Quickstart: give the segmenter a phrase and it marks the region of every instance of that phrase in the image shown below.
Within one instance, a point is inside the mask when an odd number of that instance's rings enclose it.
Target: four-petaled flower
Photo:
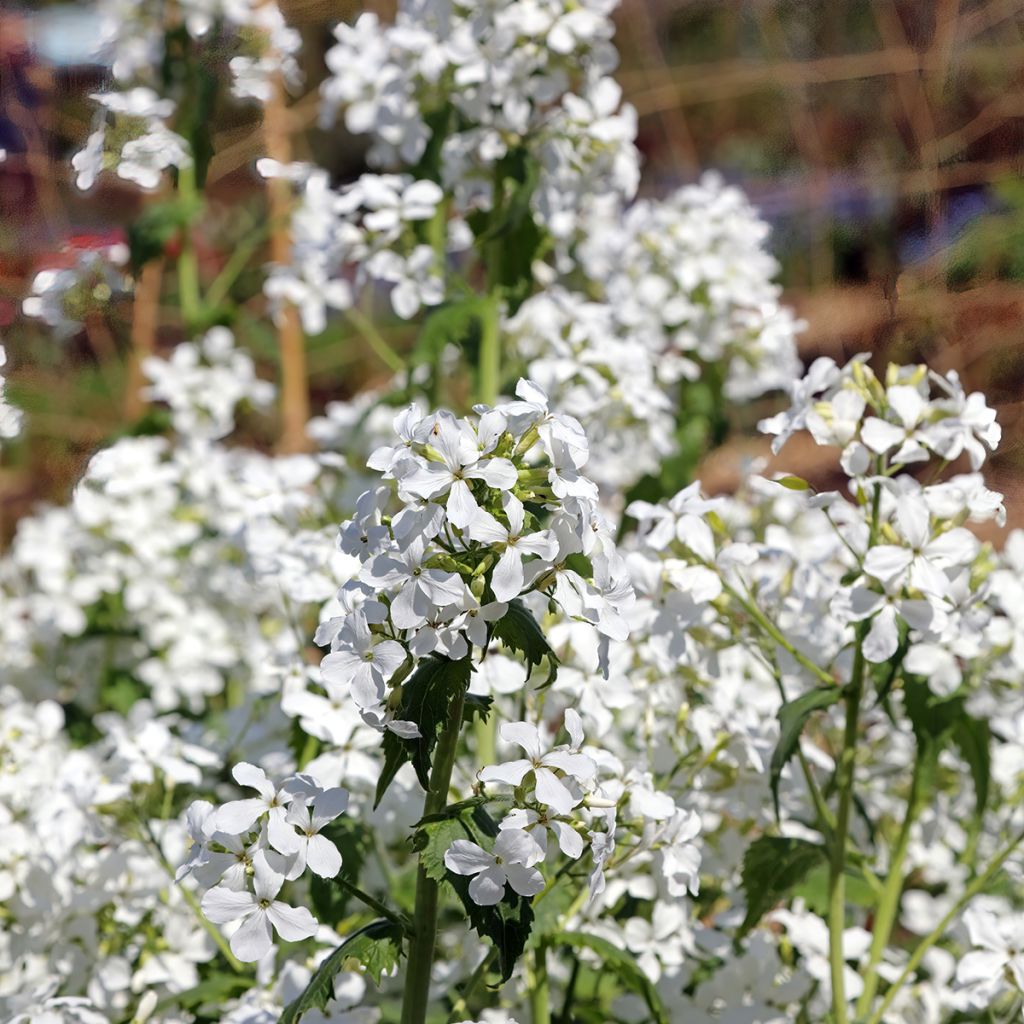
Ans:
[[[273,929],[286,941],[299,941],[315,934],[318,926],[317,921],[305,907],[296,908],[276,899],[284,880],[283,876],[273,871],[263,861],[255,860],[253,882],[254,891],[229,889],[219,886],[207,891],[202,900],[201,907],[206,917],[215,924],[225,924],[242,918],[242,923],[230,938],[230,949],[241,962],[254,962],[262,959],[272,948]]]
[[[499,903],[504,895],[506,882],[518,895],[527,897],[535,895],[544,888],[544,877],[533,865],[543,856],[535,841],[525,832],[518,830],[507,830],[499,833],[491,853],[469,840],[455,840],[444,856],[445,866],[454,873],[466,876],[475,876],[469,886],[470,897],[480,906],[490,906]]]

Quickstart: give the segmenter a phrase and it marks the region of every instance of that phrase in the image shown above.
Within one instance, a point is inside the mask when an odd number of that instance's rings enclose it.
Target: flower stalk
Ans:
[[[429,1007],[429,994],[436,939],[439,901],[439,884],[428,876],[422,864],[418,865],[413,920],[414,934],[410,941],[402,1005],[401,1024],[425,1024]],[[446,722],[439,736],[430,775],[430,786],[424,800],[423,816],[440,813],[447,804],[453,769],[459,745],[465,698],[465,691],[460,686],[451,698]]]

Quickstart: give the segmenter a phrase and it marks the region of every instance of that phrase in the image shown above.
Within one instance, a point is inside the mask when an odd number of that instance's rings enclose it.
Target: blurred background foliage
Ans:
[[[619,13],[620,81],[639,114],[645,193],[663,194],[713,168],[746,189],[770,223],[787,299],[809,323],[800,343],[805,361],[823,353],[841,359],[865,348],[900,361],[928,360],[937,370],[958,369],[971,389],[983,389],[998,408],[1006,439],[990,470],[989,483],[1007,493],[1012,525],[1024,525],[1024,417],[1024,0],[623,0]],[[20,304],[37,270],[67,262],[72,251],[120,241],[160,197],[147,197],[109,175],[85,195],[75,188],[69,160],[88,134],[92,110],[87,98],[109,75],[88,53],[96,35],[95,11],[83,2],[6,6],[0,13],[0,167],[0,334],[8,349],[11,397],[29,412],[27,437],[5,454],[0,473],[0,536],[38,499],[63,500],[89,454],[106,439],[146,424],[132,352],[140,343],[164,351],[182,337],[172,278],[157,263],[136,285],[137,301],[119,300],[65,339],[21,315]],[[266,149],[257,106],[223,99],[212,114],[207,211],[196,239],[201,275],[211,282],[240,250],[252,252],[251,265],[230,288],[237,334],[273,378],[279,350],[260,290],[268,198],[252,164]],[[304,85],[283,112],[294,158],[317,160],[340,182],[362,171],[362,140],[317,127],[317,96],[332,23],[367,8],[389,17],[391,3],[282,0],[283,13],[305,38]],[[340,320],[306,343],[312,410],[391,374],[367,340]],[[760,409],[728,411],[738,425],[700,471],[711,491],[734,486],[744,460],[768,449],[750,430]],[[828,453],[793,443],[782,467],[827,482]],[[412,347],[412,328],[367,309],[390,346],[400,354]],[[281,423],[257,418],[246,424],[244,442],[270,448],[279,442]]]

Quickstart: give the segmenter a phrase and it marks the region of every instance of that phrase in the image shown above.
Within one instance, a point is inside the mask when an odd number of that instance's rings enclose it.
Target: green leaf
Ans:
[[[530,899],[516,894],[507,885],[503,900],[494,906],[479,906],[469,895],[470,878],[447,872],[445,878],[461,901],[473,928],[481,937],[489,939],[496,948],[502,982],[507,981],[511,976],[517,961],[525,949],[531,930],[534,917]]]
[[[428,877],[438,882],[445,880],[447,873],[443,857],[456,839],[467,839],[475,841],[475,836],[466,826],[460,816],[456,816],[426,823],[420,827],[413,837],[413,848],[419,855],[419,863]]]
[[[979,826],[988,802],[991,764],[990,745],[991,736],[988,723],[974,718],[964,713],[953,727],[952,738],[970,769],[975,791],[975,827]]]
[[[742,937],[754,927],[766,912],[787,896],[816,867],[827,860],[825,847],[799,839],[774,836],[761,836],[750,845],[744,857],[741,878],[747,901],[747,913],[739,929],[738,937]]]
[[[448,344],[462,348],[478,345],[485,302],[479,295],[466,298],[438,306],[427,316],[418,334],[410,359],[412,365],[434,364]]]
[[[588,949],[599,956],[606,967],[617,975],[626,987],[643,998],[656,1024],[671,1024],[671,1018],[656,988],[639,966],[631,954],[615,946],[606,939],[583,932],[563,932],[555,932],[550,940],[553,945],[567,946],[574,949]]]
[[[794,475],[789,475],[777,478],[773,481],[788,489],[796,491],[806,491],[810,489],[810,484],[804,479]]]
[[[373,850],[373,831],[364,823],[344,816],[330,823],[321,830],[321,834],[335,844],[342,856],[342,866],[339,876],[354,884],[359,880],[362,868]],[[347,916],[349,904],[353,896],[332,878],[323,878],[313,873],[310,883],[310,893],[313,911],[318,920],[332,927],[336,926]]]
[[[195,218],[200,208],[198,201],[180,197],[145,207],[127,229],[131,267],[136,273],[147,263],[161,256],[169,242]]]
[[[476,718],[486,722],[489,717],[492,708],[494,697],[486,695],[467,693],[465,699],[463,720],[465,724],[470,724]]]
[[[224,1002],[240,995],[252,986],[253,979],[235,974],[215,973],[195,986],[175,996],[175,1002],[185,1009],[193,1010],[205,1004],[214,1005],[219,1014]]]
[[[333,982],[337,974],[354,966],[361,966],[379,987],[381,975],[397,966],[401,953],[402,934],[399,928],[391,922],[379,919],[357,931],[334,950],[321,964],[305,989],[281,1014],[278,1024],[296,1024],[304,1013],[314,1009],[325,1010],[329,1001],[333,998]]]
[[[778,713],[780,728],[780,735],[770,763],[770,782],[776,816],[779,814],[778,799],[778,785],[782,770],[796,751],[800,736],[810,716],[816,711],[832,706],[841,699],[841,690],[837,687],[818,687],[811,690],[797,698],[782,705]]]
[[[432,655],[422,661],[410,678],[403,684],[400,704],[395,717],[416,723],[421,734],[419,738],[404,739],[389,731],[385,732],[382,746],[385,762],[376,790],[374,808],[379,804],[398,771],[406,761],[411,761],[423,789],[428,790],[431,758],[440,731],[447,718],[450,702],[460,688],[463,693],[468,688],[472,667],[468,657],[455,661],[440,656]]]
[[[543,686],[551,685],[557,676],[558,660],[533,615],[519,599],[515,599],[510,602],[506,614],[494,624],[493,636],[498,639],[508,648],[522,654],[530,671],[544,659],[548,660],[549,670]]]
[[[803,899],[808,909],[827,919],[829,899],[829,865],[823,861],[810,870],[803,881],[793,887],[793,897]],[[867,909],[875,908],[878,900],[878,895],[867,880],[862,870],[848,863],[844,870],[846,902],[850,905]]]

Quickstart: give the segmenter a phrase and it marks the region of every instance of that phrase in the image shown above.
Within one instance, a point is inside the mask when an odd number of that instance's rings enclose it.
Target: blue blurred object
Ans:
[[[29,41],[38,58],[44,62],[57,67],[71,67],[87,65],[106,66],[108,62],[98,52],[100,17],[95,5],[88,3],[79,3],[72,5],[56,6],[21,13],[26,22]]]

